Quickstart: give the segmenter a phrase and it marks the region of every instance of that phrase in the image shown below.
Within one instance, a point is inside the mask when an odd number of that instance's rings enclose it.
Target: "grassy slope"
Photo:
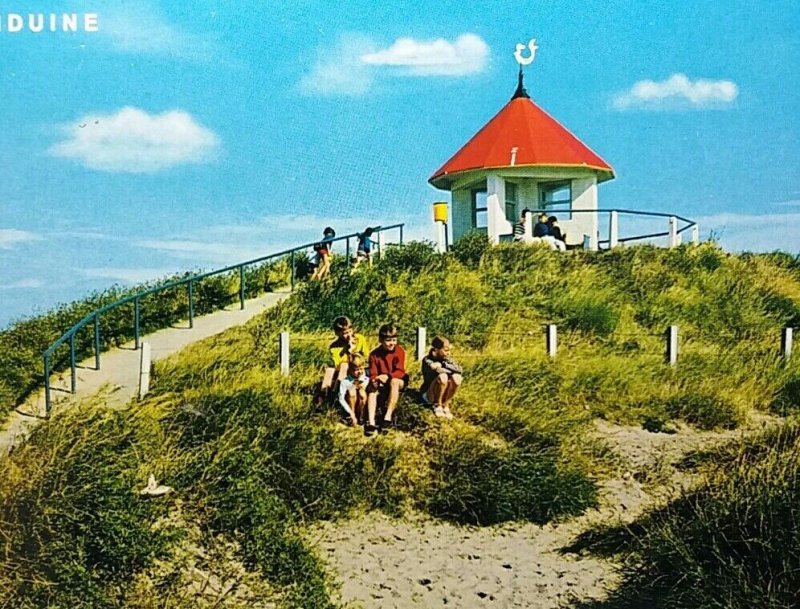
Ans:
[[[150,526],[175,507],[175,498],[144,504],[129,492],[151,472],[177,489],[182,511],[209,532],[236,540],[246,566],[259,571],[281,591],[285,606],[326,607],[331,603],[323,567],[298,534],[303,520],[344,516],[354,510],[377,509],[395,513],[412,508],[455,521],[482,524],[518,519],[542,522],[580,512],[595,501],[594,480],[604,472],[603,447],[587,440],[587,427],[595,416],[657,427],[678,416],[704,428],[737,426],[751,408],[792,410],[799,385],[797,368],[778,365],[776,354],[779,328],[795,324],[800,308],[800,285],[794,260],[778,256],[729,256],[710,245],[666,250],[640,248],[597,254],[574,252],[567,256],[536,248],[503,246],[487,250],[478,240],[466,240],[444,259],[419,243],[389,252],[376,268],[303,287],[277,311],[195,347],[159,367],[154,392],[141,411],[103,414],[71,413],[41,428],[24,450],[3,463],[0,497],[6,541],[1,559],[0,595],[10,604],[26,595],[63,606],[146,606],[120,587],[120,578],[169,553],[181,527]],[[371,338],[379,324],[391,318],[399,324],[407,346],[417,324],[453,338],[469,379],[457,401],[457,421],[444,424],[416,404],[414,391],[407,392],[398,415],[399,434],[370,440],[338,424],[335,414],[311,406],[309,397],[324,357],[330,319],[344,312]],[[671,369],[662,363],[663,329],[672,322],[680,326],[683,343],[679,368]],[[287,380],[277,372],[277,333],[286,327],[292,331],[293,373]],[[80,475],[89,476],[117,502],[112,509],[87,498],[85,487],[65,483]],[[545,357],[541,326],[555,321],[561,330],[561,352],[554,362]],[[112,519],[88,530],[71,525],[87,517]],[[116,566],[92,579],[84,575],[101,562]],[[168,592],[178,585],[168,578],[153,585]],[[26,462],[36,462],[35,475],[20,474]],[[57,492],[60,518],[53,518],[52,494]],[[116,535],[118,517],[131,536]],[[33,556],[58,556],[57,566]]]
[[[146,290],[185,277],[175,276],[162,280],[125,288],[116,286],[69,304],[65,304],[49,312],[16,322],[0,332],[0,422],[31,393],[43,385],[43,352],[67,330],[87,315],[105,305]],[[142,334],[166,327],[188,317],[188,296],[186,287],[179,287],[146,297],[141,301],[140,326]],[[228,305],[238,298],[239,276],[237,272],[211,277],[198,282],[194,285],[194,312],[200,315]],[[117,346],[133,338],[133,302],[103,314],[100,319],[101,351]],[[246,296],[251,297],[289,282],[289,265],[285,259],[248,268],[245,275]],[[76,354],[79,361],[94,353],[94,331],[91,323],[76,334]],[[66,344],[55,352],[51,365],[54,371],[66,369],[69,365],[69,348]]]

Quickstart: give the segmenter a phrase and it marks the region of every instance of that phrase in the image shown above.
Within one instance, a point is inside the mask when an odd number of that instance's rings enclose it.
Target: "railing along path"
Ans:
[[[289,257],[291,272],[290,286],[293,291],[296,281],[296,264],[298,252],[306,256],[306,251],[321,240],[317,240],[296,247],[211,271],[196,274],[139,292],[108,304],[89,313],[66,331],[43,352],[43,367],[46,416],[49,416],[52,407],[50,377],[53,371],[51,365],[53,354],[60,346],[69,343],[69,364],[71,375],[70,392],[75,394],[77,380],[75,339],[77,332],[92,324],[94,332],[94,345],[95,369],[100,370],[101,341],[100,320],[103,315],[119,307],[132,302],[134,306],[133,323],[135,351],[140,348],[140,323],[142,299],[150,295],[185,286],[188,294],[188,315],[189,329],[194,326],[194,288],[197,282],[210,277],[234,271],[239,271],[239,288],[238,293],[241,310],[245,308],[245,269],[250,266],[282,258]],[[378,257],[384,244],[384,232],[395,229],[399,230],[399,245],[403,243],[404,223],[373,227],[373,234],[377,236],[375,253]],[[350,240],[358,237],[361,233],[353,233],[332,239],[328,243],[345,242],[347,260],[351,253]]]

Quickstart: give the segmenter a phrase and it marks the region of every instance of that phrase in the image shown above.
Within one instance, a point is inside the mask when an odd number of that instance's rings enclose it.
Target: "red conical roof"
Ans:
[[[470,170],[516,167],[583,167],[597,171],[599,182],[614,178],[613,168],[532,101],[525,95],[516,95],[479,131],[430,178],[429,182],[437,188],[449,188],[456,175]]]

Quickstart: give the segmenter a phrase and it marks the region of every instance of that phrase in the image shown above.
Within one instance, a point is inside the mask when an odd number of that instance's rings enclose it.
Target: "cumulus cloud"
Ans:
[[[738,97],[738,86],[731,80],[713,80],[699,79],[692,81],[685,74],[677,73],[663,81],[643,80],[636,83],[628,90],[618,93],[614,98],[612,104],[616,110],[642,109],[701,108],[717,108],[729,105]]]
[[[345,95],[357,96],[367,93],[377,78],[396,76],[439,77],[444,76],[457,77],[481,72],[488,62],[489,46],[478,36],[471,33],[461,34],[453,43],[442,38],[432,40],[418,40],[406,37],[397,39],[389,48],[379,48],[372,39],[361,34],[351,34],[344,36],[331,48],[319,50],[310,72],[303,77],[300,83],[300,90],[306,94]]]
[[[428,41],[421,41],[410,38],[399,38],[389,48],[362,55],[360,59],[364,64],[376,66],[389,66],[403,69],[406,74],[422,76],[459,76],[481,72],[486,65],[489,54],[489,46],[478,36],[471,33],[461,34],[453,43],[441,38]]]
[[[13,249],[17,245],[21,243],[40,240],[41,237],[33,233],[27,231],[15,229],[0,229],[0,249],[7,250]]]
[[[152,115],[138,108],[126,107],[112,115],[85,115],[73,123],[60,127],[65,139],[53,145],[48,151],[51,155],[75,160],[88,168],[100,171],[138,173],[152,173],[180,165],[204,163],[213,159],[219,147],[219,139],[214,133],[196,122],[190,114],[180,110],[174,110]]]

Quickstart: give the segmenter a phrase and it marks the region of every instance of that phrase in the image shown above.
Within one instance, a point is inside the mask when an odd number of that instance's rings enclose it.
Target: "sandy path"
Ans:
[[[419,516],[402,521],[374,513],[346,521],[322,523],[311,528],[307,534],[336,575],[341,587],[341,600],[366,609],[447,608],[478,608],[483,607],[541,609],[572,605],[576,602],[605,598],[620,582],[616,563],[584,553],[568,554],[561,552],[580,534],[598,524],[628,523],[648,509],[692,484],[692,475],[675,470],[674,464],[690,451],[716,445],[768,424],[767,417],[756,417],[747,430],[722,432],[700,432],[681,426],[677,434],[650,433],[635,427],[614,425],[597,421],[597,434],[605,439],[619,461],[618,475],[602,483],[600,490],[600,507],[568,521],[539,526],[528,523],[515,523],[485,528],[460,526]]]
[[[125,405],[137,395],[140,351],[136,351],[132,341],[121,347],[102,353],[100,370],[95,370],[94,356],[78,363],[76,394],[70,394],[70,370],[55,374],[51,378],[51,395],[53,412],[57,413],[61,409],[84,398],[100,393],[107,403],[114,405]],[[170,327],[141,337],[142,342],[150,343],[152,361],[167,357],[191,343],[219,333],[229,328],[243,323],[286,298],[291,293],[287,290],[264,294],[259,297],[245,301],[245,308],[241,309],[237,304],[225,309],[194,318],[194,327],[189,330],[187,320],[178,327]],[[0,455],[4,455],[27,436],[31,428],[41,421],[45,413],[44,391],[42,390],[32,396],[11,414],[0,432]]]

